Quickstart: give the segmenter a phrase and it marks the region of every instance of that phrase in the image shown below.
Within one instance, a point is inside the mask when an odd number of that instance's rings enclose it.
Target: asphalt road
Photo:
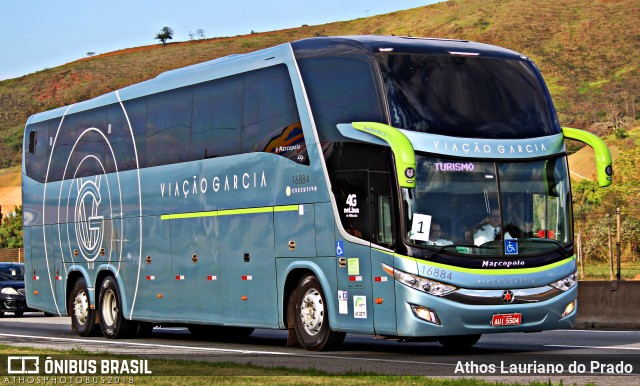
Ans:
[[[222,342],[198,340],[184,328],[155,328],[151,337],[142,339],[109,340],[103,337],[82,338],[70,330],[70,318],[58,317],[45,317],[39,313],[27,313],[23,318],[14,318],[9,314],[0,319],[0,344],[60,349],[80,348],[85,351],[100,353],[104,352],[146,356],[155,355],[174,358],[226,362],[249,363],[266,367],[279,366],[293,368],[316,369],[332,373],[359,372],[395,375],[416,375],[458,377],[479,377],[487,380],[526,383],[532,379],[560,381],[571,384],[593,383],[607,385],[640,384],[640,331],[567,330],[525,334],[517,333],[486,335],[471,349],[464,352],[452,352],[435,343],[400,342],[377,339],[369,335],[348,334],[344,343],[338,350],[327,352],[309,352],[297,347],[286,347],[287,332],[283,331],[257,330],[249,337]]]

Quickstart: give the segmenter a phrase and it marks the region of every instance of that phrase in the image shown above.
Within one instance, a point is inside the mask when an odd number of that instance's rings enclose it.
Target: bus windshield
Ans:
[[[530,61],[470,56],[410,54],[378,54],[377,58],[382,75],[388,101],[391,126],[408,130],[457,137],[516,139],[546,136],[559,133],[559,125],[553,121],[555,114],[551,112],[550,102],[546,96],[544,85]]]
[[[403,189],[403,209],[406,240],[409,244],[423,248],[437,248],[445,252],[500,255],[506,254],[537,255],[554,251],[566,251],[573,238],[569,183],[565,157],[525,162],[499,162],[450,160],[417,154],[417,185],[415,189]],[[514,240],[508,245],[507,240]]]

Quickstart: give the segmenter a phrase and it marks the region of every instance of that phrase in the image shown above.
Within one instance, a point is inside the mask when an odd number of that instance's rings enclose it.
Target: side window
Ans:
[[[76,125],[77,131],[77,143],[73,153],[74,161],[73,173],[72,177],[85,177],[113,172],[115,170],[107,168],[106,160],[112,158],[106,138],[106,131],[107,108],[100,108],[82,112],[77,114],[77,121]]]
[[[395,214],[393,210],[393,187],[389,160],[390,156],[388,148],[383,150],[373,145],[349,143],[345,143],[342,150],[337,153],[333,159],[335,161],[331,176],[332,186],[338,208],[341,222],[346,231],[353,236],[387,247],[392,248],[395,242]]]
[[[188,161],[189,157],[191,130],[191,115],[193,94],[191,86],[148,96],[145,150],[145,166],[149,167]]]
[[[242,152],[268,152],[280,155],[300,163],[308,164],[307,153],[294,95],[288,71],[284,64],[251,72],[246,74],[245,85],[242,142]]]
[[[27,175],[37,181],[44,182],[48,160],[49,150],[49,121],[29,125],[26,130],[27,136],[25,139],[28,143],[26,147],[25,160],[25,166]]]
[[[194,87],[193,106],[190,157],[191,160],[203,159],[240,153],[240,131],[242,124],[242,100],[244,81],[244,75],[239,75],[208,82]]]
[[[346,56],[344,57],[324,57],[303,59],[299,61],[301,71],[310,102],[320,141],[322,142],[341,141],[345,140],[337,130],[336,125],[340,123],[346,123],[362,121],[385,122],[379,100],[370,63],[366,61]]]
[[[117,164],[114,164],[114,158],[109,151],[105,160],[106,169],[114,171],[117,170],[120,172],[137,168],[133,140],[125,114],[120,104],[112,104],[107,109],[107,129],[106,133],[114,153]]]
[[[77,114],[65,116],[60,126],[60,129],[55,140],[55,146],[52,151],[51,160],[51,164],[48,181],[56,181],[73,178],[75,161],[75,157],[70,153],[76,141],[77,135],[76,128]]]
[[[147,119],[147,98],[143,97],[123,102],[125,108],[134,134],[135,142],[139,164],[141,168],[145,166],[144,158],[146,145],[145,147]],[[134,154],[130,154],[131,159],[130,164],[135,164]],[[132,151],[132,149],[126,151]]]

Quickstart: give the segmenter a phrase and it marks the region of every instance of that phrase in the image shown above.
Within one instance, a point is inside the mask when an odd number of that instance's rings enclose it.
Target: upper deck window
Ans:
[[[534,67],[526,61],[480,57],[468,57],[437,55],[400,54],[379,54],[377,56],[386,89],[392,126],[409,130],[456,137],[515,139],[553,135],[559,133],[559,128],[545,88]]]

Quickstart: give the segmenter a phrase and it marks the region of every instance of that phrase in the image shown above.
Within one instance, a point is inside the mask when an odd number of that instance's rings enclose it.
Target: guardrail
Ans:
[[[578,311],[576,323],[576,327],[580,329],[618,329],[622,330],[635,329],[640,329],[640,281],[614,281],[580,281],[578,287]]]

